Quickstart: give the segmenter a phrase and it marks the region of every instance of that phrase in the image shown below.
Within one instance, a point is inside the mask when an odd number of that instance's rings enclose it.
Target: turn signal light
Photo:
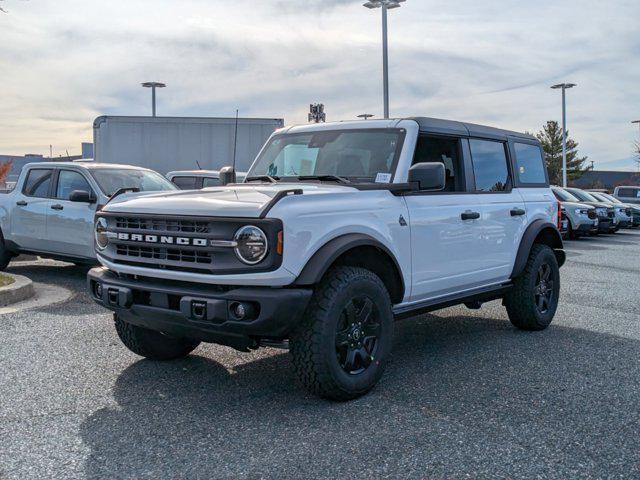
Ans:
[[[283,253],[283,231],[279,231],[277,236],[277,240],[276,251],[278,255],[282,255]]]

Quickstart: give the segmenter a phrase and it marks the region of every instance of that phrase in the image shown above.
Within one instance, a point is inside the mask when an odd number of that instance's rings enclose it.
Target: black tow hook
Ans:
[[[191,317],[195,320],[207,320],[207,303],[203,301],[193,300],[191,303]]]

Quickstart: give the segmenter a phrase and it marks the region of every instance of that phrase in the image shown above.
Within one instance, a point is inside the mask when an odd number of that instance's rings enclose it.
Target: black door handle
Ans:
[[[461,219],[464,220],[470,220],[479,219],[480,217],[480,213],[478,212],[466,211],[461,214]]]
[[[63,210],[64,207],[62,205],[58,204],[55,204],[51,206],[51,209],[58,210]]]
[[[510,213],[512,217],[516,216],[520,216],[525,215],[526,211],[523,209],[517,208],[515,208],[511,210]]]
[[[15,203],[17,204],[15,205],[20,206],[26,206],[29,204],[26,201],[22,200]]]

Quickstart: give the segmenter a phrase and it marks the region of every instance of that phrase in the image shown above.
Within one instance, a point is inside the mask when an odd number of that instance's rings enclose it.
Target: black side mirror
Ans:
[[[232,166],[226,166],[221,168],[219,172],[219,179],[221,185],[225,185],[233,183],[236,183],[236,172]]]
[[[69,196],[69,200],[73,202],[88,203],[94,203],[96,200],[95,196],[90,192],[82,190],[73,190]]]
[[[418,184],[418,189],[422,191],[440,191],[444,189],[446,184],[445,167],[443,163],[437,162],[430,163],[424,162],[422,163],[417,163],[410,167],[408,175],[408,182],[410,183],[414,182]]]

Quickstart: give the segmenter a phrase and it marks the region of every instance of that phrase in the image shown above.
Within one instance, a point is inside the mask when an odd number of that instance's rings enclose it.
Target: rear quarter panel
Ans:
[[[557,224],[557,213],[558,203],[552,191],[549,187],[536,187],[534,188],[519,188],[520,193],[525,203],[527,212],[527,220],[529,224],[538,219],[542,219]]]

